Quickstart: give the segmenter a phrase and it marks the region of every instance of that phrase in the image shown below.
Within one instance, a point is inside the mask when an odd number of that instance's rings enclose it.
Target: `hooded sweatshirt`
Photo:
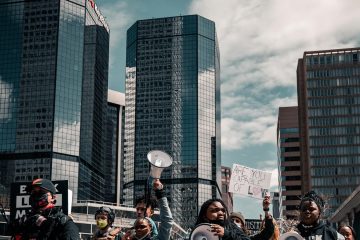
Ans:
[[[304,225],[301,223],[297,225],[297,228],[301,236],[306,240],[344,240],[344,237],[336,231],[336,230],[322,222],[321,222],[315,226],[308,227]]]

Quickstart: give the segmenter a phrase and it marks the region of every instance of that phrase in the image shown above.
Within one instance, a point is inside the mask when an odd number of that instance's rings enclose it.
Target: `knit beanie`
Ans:
[[[245,219],[241,212],[233,212],[230,214],[230,218],[236,217],[237,218],[241,220],[244,226],[245,224]]]

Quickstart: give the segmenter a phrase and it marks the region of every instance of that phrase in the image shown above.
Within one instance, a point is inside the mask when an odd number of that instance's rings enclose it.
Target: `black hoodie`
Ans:
[[[322,222],[321,221],[318,225],[311,227],[307,227],[302,224],[301,223],[297,225],[297,228],[301,236],[306,240],[339,240],[344,239],[336,230]]]

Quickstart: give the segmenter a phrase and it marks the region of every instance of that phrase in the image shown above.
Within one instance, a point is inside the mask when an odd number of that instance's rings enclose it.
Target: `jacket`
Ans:
[[[251,238],[249,239],[254,240],[266,240],[271,238],[274,233],[274,225],[272,217],[267,217],[269,218],[265,218],[265,225],[264,229],[263,229],[258,233],[249,237]]]
[[[122,230],[118,227],[109,227],[106,231],[102,232],[101,230],[97,230],[94,235],[89,239],[91,240],[120,240],[121,238],[120,230]]]
[[[301,223],[297,225],[297,229],[300,235],[306,240],[321,240],[319,239],[326,240],[342,240],[345,238],[340,234],[336,231],[336,230],[322,222],[319,223],[319,224],[313,227],[306,227],[302,224]]]
[[[24,218],[18,219],[12,226],[12,234],[16,239],[27,240],[33,239],[40,240],[80,240],[78,229],[73,220],[62,212],[61,208],[53,208],[41,214],[29,214]],[[46,220],[43,220],[40,226],[36,224],[41,218]]]
[[[164,194],[162,190],[155,190],[156,194],[158,198],[158,205],[160,212],[160,226],[158,230],[159,230],[157,235],[155,234],[150,234],[144,238],[141,239],[143,240],[169,240],[171,235],[171,230],[173,223],[173,218],[168,203],[167,198],[163,196]],[[135,236],[133,239],[137,239]],[[158,194],[156,191],[159,191]]]
[[[224,236],[220,239],[225,240],[250,240],[250,239],[236,224],[231,221],[230,224],[226,225],[225,224],[224,231]]]

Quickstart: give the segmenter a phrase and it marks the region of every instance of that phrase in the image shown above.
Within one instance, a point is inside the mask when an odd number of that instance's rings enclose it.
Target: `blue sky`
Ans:
[[[336,48],[359,47],[360,35],[360,1],[356,0],[250,0],[140,0],[97,0],[96,3],[110,25],[110,55],[109,88],[119,91],[124,92],[126,30],[137,20],[143,19],[194,14],[198,14],[215,22],[219,41],[221,58],[222,155],[222,164],[230,167],[235,163],[272,172],[273,176],[271,184],[275,190],[277,183],[277,176],[276,129],[278,106],[292,106],[297,105],[296,87],[296,67],[298,58],[302,58],[304,51]],[[246,218],[258,218],[261,211],[261,201],[243,197],[234,197],[234,210],[243,212]]]

